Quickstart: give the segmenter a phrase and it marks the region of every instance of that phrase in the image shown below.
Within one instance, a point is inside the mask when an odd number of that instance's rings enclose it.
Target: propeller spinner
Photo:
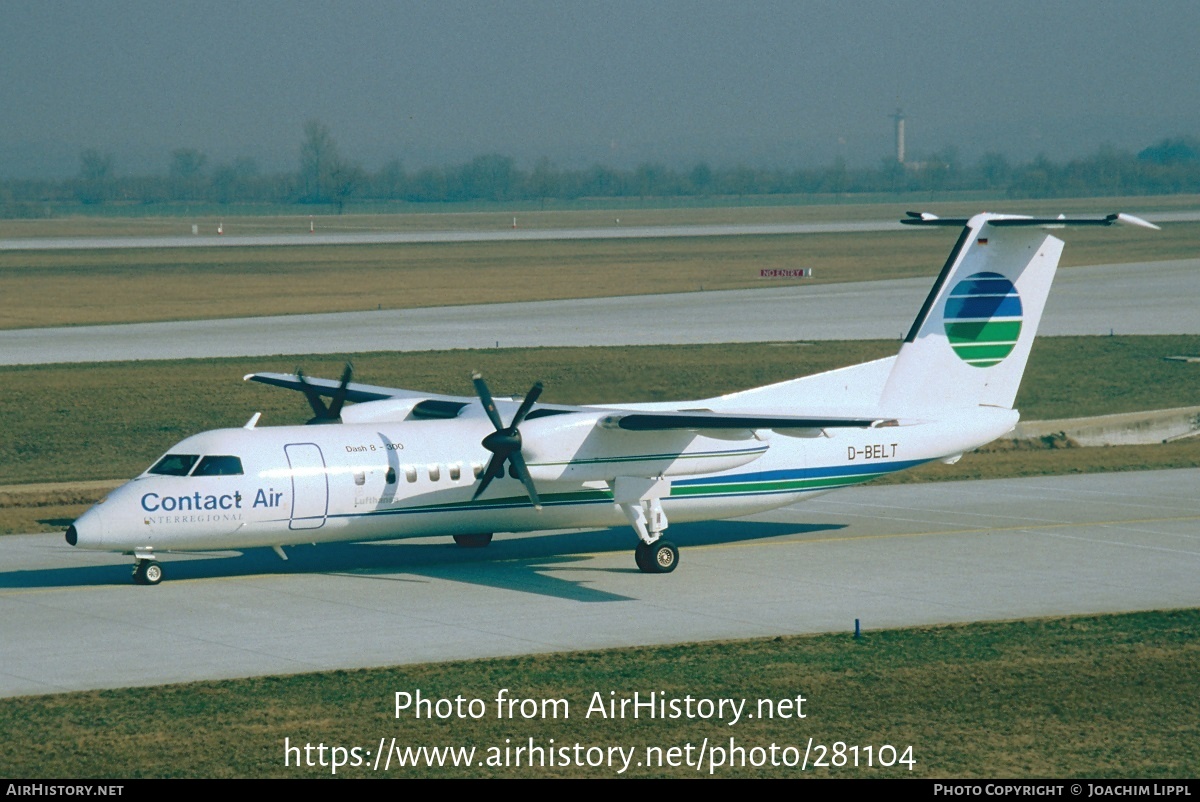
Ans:
[[[319,389],[308,382],[302,370],[298,367],[295,375],[303,386],[303,391],[314,413],[314,417],[307,421],[307,425],[341,423],[340,413],[346,399],[347,389],[353,375],[353,368],[351,363],[347,361],[338,387],[335,391],[328,406],[324,402]]]
[[[476,499],[483,493],[494,478],[502,474],[505,461],[509,463],[512,472],[524,485],[536,509],[541,510],[539,497],[522,455],[522,438],[518,428],[530,411],[544,388],[541,382],[535,383],[524,399],[509,425],[505,428],[483,376],[476,372],[472,377],[475,388],[486,413],[496,429],[482,440],[482,444],[492,455],[472,499]]]

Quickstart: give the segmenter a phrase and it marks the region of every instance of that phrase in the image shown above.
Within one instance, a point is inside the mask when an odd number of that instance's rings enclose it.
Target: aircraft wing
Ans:
[[[817,430],[831,428],[868,428],[893,422],[871,417],[815,416],[767,414],[740,412],[717,412],[706,410],[666,411],[629,409],[607,409],[602,406],[581,406],[537,404],[527,416],[533,419],[557,413],[580,412],[606,412],[596,423],[601,428],[640,432],[744,430]],[[456,417],[462,408],[479,404],[479,399],[471,396],[454,396],[361,384],[351,382],[345,386],[345,400],[356,403],[377,401],[422,399],[415,409],[419,417]],[[246,375],[244,379],[300,392],[332,397],[337,394],[341,385],[339,381],[306,377],[302,380],[294,374],[256,373]],[[496,399],[503,406],[516,406],[516,399]]]
[[[434,394],[408,390],[361,384],[352,382],[346,385],[345,399],[355,403],[401,398],[426,398],[440,400],[472,402],[475,398]],[[244,380],[257,382],[305,393],[312,391],[321,396],[332,397],[338,392],[340,381],[334,380],[305,377],[302,382],[295,374],[254,373],[244,376]]]
[[[605,428],[617,428],[630,431],[769,429],[867,428],[883,423],[880,419],[843,417],[820,417],[727,413],[704,411],[655,412],[628,411],[609,415],[601,419],[600,425]]]
[[[336,406],[338,395],[355,405],[343,409],[338,405],[339,415],[330,416],[346,422],[359,423],[402,420],[411,417],[421,419],[445,419],[456,418],[466,409],[474,409],[483,414],[478,396],[458,396],[414,390],[369,385],[347,381],[348,374],[340,381],[288,374],[268,373],[245,374],[244,379],[299,392],[309,397],[311,404],[313,396],[331,398]],[[554,414],[583,411],[583,407],[548,404],[539,404],[529,415],[533,418]],[[519,399],[502,397],[495,399],[496,406],[510,416],[519,405]],[[319,411],[317,417],[325,417]]]

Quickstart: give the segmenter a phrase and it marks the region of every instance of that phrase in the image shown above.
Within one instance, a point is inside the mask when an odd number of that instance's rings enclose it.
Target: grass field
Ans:
[[[763,287],[760,269],[811,267],[814,284],[936,275],[955,239],[945,230],[907,230],[880,233],[662,239],[247,248],[141,249],[106,251],[0,251],[0,329],[341,311]],[[1172,223],[1161,232],[1127,229],[1073,232],[1063,266],[1195,257],[1200,223]],[[634,221],[622,217],[622,225],[791,222],[860,216],[876,219],[899,218],[899,207],[857,206],[846,215],[841,207],[760,207],[729,209],[644,210]],[[529,222],[536,227],[613,225],[607,212],[559,212]],[[511,216],[443,215],[425,225],[462,230],[511,226]],[[394,230],[414,226],[411,214],[340,221],[343,230]],[[243,218],[248,233],[272,233],[279,222],[273,218]],[[1115,201],[1089,201],[1052,207],[1086,206],[1082,211],[1109,210]],[[71,220],[39,223],[48,231],[73,229]],[[78,225],[91,234],[110,222],[90,219]],[[153,226],[179,225],[178,221],[153,220]]]
[[[0,327],[7,328],[363,310],[725,289],[764,285],[759,269],[813,266],[822,281],[934,274],[953,242],[935,232],[919,231],[907,238],[896,234],[865,234],[857,244],[868,257],[845,257],[846,235],[823,235],[798,243],[794,237],[731,237],[679,239],[242,248],[215,248],[71,252],[0,252],[0,293],[10,300],[0,313]]]
[[[366,766],[342,766],[338,777],[613,777],[617,768],[537,767],[392,768],[385,774],[369,768],[381,737],[402,746],[476,747],[476,762],[487,762],[489,749],[526,744],[633,748],[636,755],[624,777],[706,777],[711,768],[642,766],[649,747],[686,747],[739,745],[746,749],[776,745],[778,758],[799,762],[808,743],[911,749],[912,765],[867,768],[864,749],[858,767],[720,766],[710,770],[718,777],[1190,778],[1200,770],[1200,699],[1194,689],[1200,670],[1200,610],[867,632],[860,641],[843,634],[562,654],[193,684],[0,700],[0,765],[8,777],[332,777],[331,767],[285,766],[284,742],[369,749]],[[698,719],[610,720],[587,714],[593,695],[631,697],[634,693],[747,701],[747,711],[758,711],[758,700],[802,699],[799,717],[742,719],[737,723]],[[395,693],[420,691],[427,697],[484,701],[483,717],[442,720],[395,714]],[[494,701],[502,687],[518,699],[564,699],[568,716],[498,719]]]

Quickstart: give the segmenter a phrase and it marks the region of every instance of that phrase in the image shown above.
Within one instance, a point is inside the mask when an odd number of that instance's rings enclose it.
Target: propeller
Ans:
[[[353,368],[351,363],[347,361],[339,385],[334,393],[330,402],[327,407],[322,397],[321,390],[308,382],[302,370],[298,366],[295,373],[297,378],[303,386],[303,391],[314,413],[314,417],[307,421],[307,425],[341,423],[340,414],[346,398],[348,386],[353,376]]]
[[[482,444],[492,455],[472,499],[477,499],[486,489],[492,480],[503,473],[505,461],[509,463],[511,474],[523,483],[535,508],[541,510],[541,504],[534,484],[522,455],[522,439],[518,428],[530,411],[544,388],[540,381],[534,384],[524,399],[509,425],[505,428],[483,376],[476,371],[471,378],[484,409],[496,430],[482,439]]]

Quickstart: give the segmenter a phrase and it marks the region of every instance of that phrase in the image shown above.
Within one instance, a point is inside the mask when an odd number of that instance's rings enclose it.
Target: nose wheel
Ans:
[[[679,556],[677,547],[671,541],[659,540],[652,544],[647,544],[643,541],[639,541],[635,550],[635,561],[639,569],[644,573],[663,574],[673,572],[678,564]]]
[[[157,585],[163,580],[163,570],[161,565],[155,560],[137,560],[133,570],[133,579],[135,584],[142,585]]]

